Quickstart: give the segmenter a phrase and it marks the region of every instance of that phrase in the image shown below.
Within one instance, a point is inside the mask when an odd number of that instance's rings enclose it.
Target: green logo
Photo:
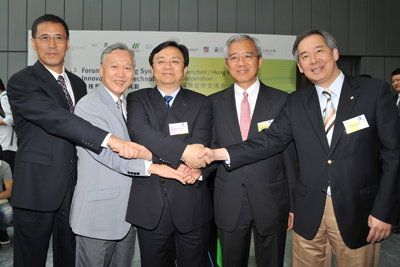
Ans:
[[[139,49],[140,43],[133,43],[132,45],[132,49]]]

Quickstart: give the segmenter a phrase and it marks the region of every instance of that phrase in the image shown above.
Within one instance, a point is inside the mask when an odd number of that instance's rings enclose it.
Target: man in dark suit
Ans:
[[[393,219],[400,161],[400,142],[398,135],[400,128],[399,118],[390,89],[385,82],[369,78],[345,76],[338,68],[336,62],[339,56],[335,40],[328,32],[317,30],[310,30],[299,35],[294,44],[293,53],[298,63],[299,69],[313,84],[290,95],[285,106],[269,128],[261,133],[257,138],[249,139],[243,143],[216,150],[205,149],[204,153],[212,160],[228,160],[225,165],[230,171],[244,165],[275,154],[287,146],[290,141],[294,139],[299,161],[299,175],[294,191],[294,228],[292,248],[292,266],[323,266],[327,251],[327,247],[331,247],[336,258],[336,266],[370,266],[379,259],[376,244],[389,236]]]
[[[46,14],[35,20],[32,26],[32,45],[39,59],[35,64],[24,69],[12,76],[9,81],[7,90],[14,117],[15,129],[18,136],[18,150],[15,161],[14,183],[11,201],[14,208],[14,266],[45,266],[49,242],[51,235],[53,242],[53,260],[54,266],[74,266],[75,258],[75,240],[69,225],[69,215],[71,199],[76,180],[76,153],[75,144],[99,153],[107,145],[122,156],[128,157],[137,156],[141,146],[119,139],[87,122],[73,114],[74,105],[80,98],[86,94],[86,84],[78,77],[64,69],[64,58],[69,46],[69,34],[68,27],[62,19],[54,15]]]
[[[127,99],[128,129],[131,139],[147,147],[153,154],[153,162],[167,164],[174,167],[178,167],[182,160],[188,165],[196,167],[204,165],[204,161],[198,163],[197,155],[204,145],[209,147],[211,140],[212,121],[211,116],[211,104],[208,98],[202,95],[181,87],[189,61],[189,53],[185,46],[172,41],[167,41],[154,48],[150,55],[149,60],[157,87],[144,89],[129,94]],[[175,260],[178,266],[206,266],[209,235],[209,222],[211,215],[210,196],[205,182],[198,180],[201,172],[197,172],[195,177],[185,185],[175,180],[165,179],[153,174],[147,179],[133,178],[130,198],[127,213],[127,221],[137,226],[137,230],[140,249],[142,266],[155,267],[175,266]]]
[[[297,159],[293,145],[283,153],[279,153],[268,159],[261,160],[231,171],[227,171],[222,164],[218,165],[215,181],[214,198],[215,221],[220,231],[223,266],[247,266],[249,254],[251,235],[253,229],[257,266],[282,266],[283,262],[289,210],[289,196],[288,177],[295,181]],[[234,35],[227,41],[225,51],[225,65],[234,81],[232,86],[211,96],[213,107],[213,137],[212,147],[225,147],[256,136],[258,132],[268,127],[285,104],[287,94],[283,92],[265,85],[259,81],[257,77],[258,71],[263,61],[261,48],[258,40],[247,35]]]

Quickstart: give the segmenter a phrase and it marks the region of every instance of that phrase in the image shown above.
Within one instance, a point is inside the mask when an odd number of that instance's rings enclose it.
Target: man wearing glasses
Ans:
[[[75,239],[69,225],[69,217],[72,194],[76,183],[76,144],[97,153],[104,149],[110,148],[124,157],[138,157],[142,147],[133,143],[122,140],[80,118],[73,114],[75,103],[86,94],[86,86],[82,79],[64,69],[64,57],[70,45],[68,25],[60,18],[50,14],[45,14],[34,21],[32,27],[32,46],[38,57],[38,61],[32,66],[28,66],[10,78],[7,91],[14,118],[16,132],[18,136],[18,150],[16,155],[13,191],[11,201],[14,208],[14,229],[15,233],[14,266],[45,266],[50,239],[52,235],[53,247],[53,266],[74,266],[75,260]]]
[[[150,55],[149,60],[156,84],[154,88],[143,89],[129,94],[127,99],[128,129],[131,139],[147,147],[153,153],[153,162],[166,164],[176,168],[183,162],[192,167],[199,167],[205,164],[197,159],[197,151],[210,144],[212,124],[211,113],[211,103],[207,97],[182,87],[181,85],[186,73],[189,62],[189,55],[188,50],[185,46],[172,41],[167,41],[154,48]],[[145,179],[133,178],[130,198],[127,211],[127,221],[137,226],[137,230],[141,256],[141,263],[143,267],[154,267],[175,266],[175,262],[180,266],[206,266],[209,235],[209,223],[211,216],[211,201],[206,183],[200,180],[200,172],[193,169],[194,176],[183,184],[175,180],[161,178],[157,175],[152,175]]]
[[[288,226],[289,205],[289,183],[295,179],[297,158],[292,144],[288,149],[268,159],[263,159],[256,162],[228,172],[222,164],[212,166],[217,168],[214,191],[214,198],[215,220],[220,231],[223,266],[247,266],[250,246],[251,235],[253,231],[255,244],[255,253],[257,266],[282,266],[283,262],[286,234],[286,229],[291,227],[291,219]],[[263,62],[262,53],[259,40],[247,35],[234,35],[226,42],[225,53],[225,64],[235,84],[211,96],[213,107],[213,132],[212,147],[225,147],[242,141],[255,136],[263,129],[267,128],[282,108],[286,100],[287,94],[263,84],[257,77],[259,69]]]

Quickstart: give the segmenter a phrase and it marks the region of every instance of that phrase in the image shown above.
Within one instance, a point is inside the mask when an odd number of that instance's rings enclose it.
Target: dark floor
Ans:
[[[389,238],[382,243],[382,245],[379,263],[379,267],[396,267],[400,266],[400,234],[392,234]],[[13,229],[9,227],[8,232],[11,239],[11,244],[1,246],[0,251],[0,267],[12,267],[13,248]],[[288,234],[286,246],[284,267],[288,267],[291,265],[290,256],[290,252],[291,234]],[[138,247],[136,247],[134,261],[132,267],[140,267],[140,257]],[[248,266],[252,267],[256,265],[254,257],[254,252],[251,252]],[[52,254],[50,249],[46,266],[52,267]]]

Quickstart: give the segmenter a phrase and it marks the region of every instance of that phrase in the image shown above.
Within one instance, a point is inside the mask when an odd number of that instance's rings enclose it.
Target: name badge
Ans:
[[[273,119],[265,121],[264,121],[257,123],[258,131],[259,132],[260,132],[265,129],[268,129],[273,121],[275,120]]]
[[[169,126],[169,131],[171,136],[176,135],[188,134],[189,132],[188,127],[188,123],[186,122],[180,122],[178,123],[170,123]]]
[[[366,118],[364,114],[363,114],[356,117],[343,121],[344,126],[347,134],[351,134],[352,133],[369,127],[369,125]]]

